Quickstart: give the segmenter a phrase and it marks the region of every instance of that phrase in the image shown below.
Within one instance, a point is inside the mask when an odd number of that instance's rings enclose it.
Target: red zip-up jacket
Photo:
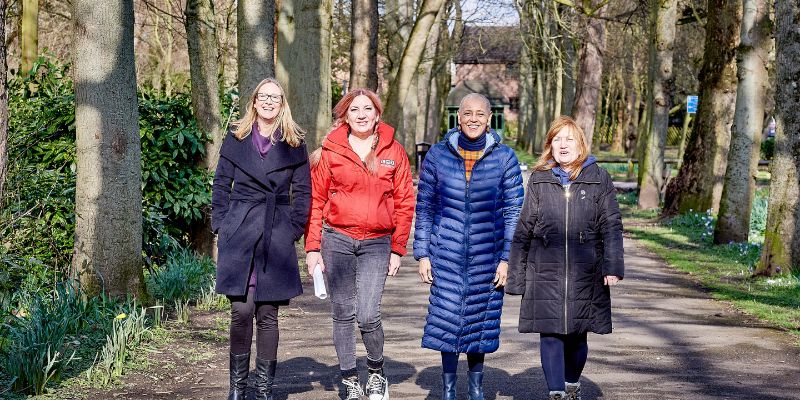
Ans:
[[[414,211],[415,200],[409,160],[402,145],[393,139],[394,129],[381,121],[378,127],[378,143],[376,148],[377,174],[370,173],[360,158],[352,149],[348,141],[349,126],[345,124],[333,130],[323,142],[320,161],[312,169],[312,199],[311,210],[306,232],[305,251],[319,251],[323,221],[332,228],[357,240],[371,239],[391,234],[391,252],[404,256]]]

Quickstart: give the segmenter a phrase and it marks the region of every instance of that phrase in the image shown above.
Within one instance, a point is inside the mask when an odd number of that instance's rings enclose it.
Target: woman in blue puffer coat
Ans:
[[[469,400],[484,400],[482,387],[484,354],[496,351],[499,346],[500,320],[503,298],[503,288],[506,283],[510,247],[523,200],[522,180],[518,161],[512,149],[500,143],[500,136],[488,128],[491,114],[488,98],[473,92],[462,99],[458,113],[459,128],[448,132],[443,141],[433,146],[426,156],[419,179],[414,247],[414,257],[420,262],[419,273],[423,282],[431,284],[430,304],[422,342],[423,347],[441,351],[443,374],[443,400],[456,400],[456,370],[459,354],[466,352],[469,366]]]

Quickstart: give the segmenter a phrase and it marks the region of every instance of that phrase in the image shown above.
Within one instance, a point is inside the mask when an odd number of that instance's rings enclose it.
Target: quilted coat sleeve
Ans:
[[[509,259],[508,279],[505,292],[514,295],[519,295],[524,294],[526,270],[530,243],[530,234],[537,221],[538,197],[531,179],[528,186],[519,220],[516,226],[513,237]]]
[[[305,234],[305,252],[320,251],[323,211],[328,199],[329,187],[331,178],[329,162],[326,156],[327,152],[323,150],[319,162],[311,170],[311,208]]]
[[[414,213],[414,192],[410,164],[398,142],[394,144],[400,148],[401,154],[399,158],[399,166],[394,177],[393,197],[395,201],[394,217],[395,229],[392,235],[391,251],[401,256],[406,255],[406,246]]]
[[[505,164],[502,187],[503,209],[502,209],[505,227],[504,232],[504,242],[501,260],[508,261],[511,245],[523,202],[524,194],[521,172],[518,160],[513,151],[509,148],[509,157]]]
[[[435,213],[436,198],[437,194],[435,191],[437,185],[435,172],[436,166],[436,154],[435,147],[426,156],[422,166],[422,170],[419,175],[418,190],[416,206],[416,219],[413,248],[414,256],[416,260],[422,259],[430,256],[429,249],[431,230]]]
[[[293,170],[291,188],[292,186],[292,209],[291,220],[293,231],[294,239],[297,240],[303,235],[308,219],[311,200],[311,186],[310,169],[307,154],[306,145],[302,144],[303,151],[306,153],[306,162],[298,166]]]
[[[598,205],[600,208],[598,224],[603,240],[603,255],[602,272],[603,276],[612,275],[624,278],[624,255],[621,216],[618,203],[616,199],[616,190],[610,177],[607,172],[603,171],[604,176],[602,180],[605,188],[602,195],[599,200]]]

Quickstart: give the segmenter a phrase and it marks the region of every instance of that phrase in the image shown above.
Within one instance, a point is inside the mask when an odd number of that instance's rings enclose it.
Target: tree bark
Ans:
[[[767,88],[769,84],[768,70],[769,54],[772,48],[772,22],[769,15],[769,5],[767,0],[744,0],[744,9],[741,30],[740,43],[737,55],[737,67],[738,83],[734,119],[731,135],[731,142],[717,223],[715,227],[714,242],[718,244],[733,242],[747,242],[749,234],[750,216],[755,189],[755,181],[760,153],[761,134],[763,127]]]
[[[8,110],[7,73],[6,55],[5,26],[6,17],[5,13],[6,5],[6,0],[0,0],[0,207],[2,207],[4,199],[4,185],[6,178],[7,165],[8,161],[7,155],[8,131]]]
[[[275,50],[275,0],[238,0],[237,7],[237,66],[239,90],[239,103],[240,115],[244,116],[244,111],[248,106],[249,97],[260,81],[266,78],[275,76],[275,62],[274,58]],[[292,0],[281,1],[283,8],[283,3],[288,3],[291,9]],[[282,80],[282,84],[289,83]]]
[[[437,14],[444,0],[423,0],[420,10],[402,56],[397,74],[390,83],[388,90],[384,118],[391,126],[397,126],[402,123],[403,113],[403,107],[413,78],[422,56],[430,29],[436,19]]]
[[[765,239],[760,261],[755,274],[771,276],[780,273],[790,274],[797,271],[800,261],[800,190],[798,186],[800,174],[800,110],[800,93],[797,89],[800,72],[800,49],[797,45],[800,41],[800,5],[794,0],[776,0],[775,5],[776,31],[775,39],[776,49],[776,86],[775,101],[777,116],[775,156],[772,163],[768,219],[765,231]]]
[[[310,149],[315,148],[331,127],[331,50],[332,4],[331,0],[314,1],[310,0],[281,0],[278,22],[278,51],[277,78],[284,85],[288,99],[303,105],[292,110],[294,119],[307,133],[305,139]]]
[[[38,56],[38,27],[39,5],[39,0],[22,0],[21,46],[22,58],[20,74],[28,74]]]
[[[72,275],[79,278],[83,289],[89,297],[102,292],[119,299],[129,295],[141,297],[146,296],[142,270],[142,213],[140,136],[139,136],[133,32],[134,21],[133,0],[73,0],[75,24],[74,63],[76,114],[76,162],[77,166],[75,210],[76,218],[74,253],[72,263]]]
[[[219,56],[212,0],[188,0],[185,11],[185,22],[191,83],[192,107],[198,129],[209,137],[209,141],[205,143],[205,154],[200,164],[209,174],[216,169],[221,144],[225,134],[222,124],[219,83],[217,74],[219,70],[218,60]],[[192,226],[190,236],[193,248],[201,254],[212,256],[214,252],[214,237],[210,225],[210,207],[206,207],[202,212],[204,218]]]
[[[664,183],[664,154],[668,128],[670,104],[670,95],[673,82],[673,51],[676,32],[677,10],[677,0],[662,0],[653,3],[651,28],[650,59],[653,64],[650,69],[651,75],[649,85],[650,89],[648,99],[652,112],[650,120],[650,131],[645,146],[643,162],[639,166],[642,177],[638,201],[638,207],[642,209],[654,209],[660,205],[661,193]]]
[[[720,0],[708,0],[708,9],[717,11],[708,15],[703,63],[700,75],[700,88],[698,112],[684,155],[682,164],[677,177],[670,182],[667,187],[662,215],[669,216],[687,212],[691,210],[718,210],[730,141],[730,130],[733,120],[736,92],[736,69],[735,56],[738,43],[741,18],[741,2]]]
[[[575,44],[573,38],[568,34],[564,34],[560,42],[562,47],[561,51],[563,55],[565,68],[565,74],[562,89],[562,102],[561,111],[562,115],[572,115],[572,109],[575,98],[577,61],[575,50]]]
[[[378,90],[377,57],[378,19],[378,0],[352,0],[351,6],[351,25],[350,78],[349,88],[367,88],[374,91]]]
[[[578,57],[578,74],[576,80],[575,99],[571,110],[574,119],[583,130],[587,140],[587,146],[591,148],[594,131],[596,111],[602,82],[603,70],[603,54],[605,50],[605,13],[608,5],[603,5],[595,10],[592,15],[582,15],[583,40]],[[593,7],[603,2],[596,0],[591,1]]]

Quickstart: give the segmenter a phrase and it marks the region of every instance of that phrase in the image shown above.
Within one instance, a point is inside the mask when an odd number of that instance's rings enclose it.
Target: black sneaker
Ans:
[[[353,379],[343,379],[342,382],[345,388],[346,394],[345,400],[359,400],[364,393],[357,378]]]
[[[366,393],[369,397],[369,400],[389,400],[388,386],[388,382],[384,375],[379,373],[370,373],[366,386]]]

